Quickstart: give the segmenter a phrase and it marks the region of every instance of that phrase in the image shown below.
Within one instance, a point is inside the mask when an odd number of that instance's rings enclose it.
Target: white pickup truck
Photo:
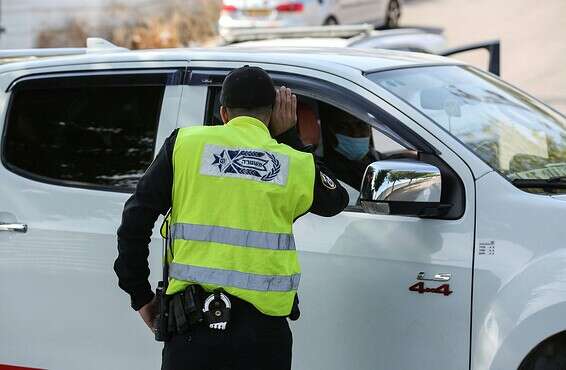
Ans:
[[[161,348],[135,312],[130,309],[128,296],[119,289],[112,267],[116,254],[116,232],[124,203],[167,136],[178,126],[217,124],[218,96],[226,72],[244,64],[259,65],[270,73],[276,84],[291,87],[308,110],[299,112],[299,131],[331,168],[336,165],[327,154],[334,149],[327,130],[334,116],[345,113],[373,127],[372,144],[378,158],[360,178],[361,189],[350,188],[351,205],[333,219],[307,214],[296,222],[294,229],[303,271],[300,289],[302,317],[293,324],[295,370],[393,369],[506,370],[564,369],[566,356],[566,196],[566,117],[488,73],[444,57],[384,50],[235,48],[198,50],[184,49],[133,52],[105,47],[73,51],[76,55],[6,63],[0,66],[0,132],[0,370],[12,366],[50,370],[159,368]],[[160,277],[161,244],[156,225],[149,258],[153,285]],[[3,55],[22,57],[26,52]]]

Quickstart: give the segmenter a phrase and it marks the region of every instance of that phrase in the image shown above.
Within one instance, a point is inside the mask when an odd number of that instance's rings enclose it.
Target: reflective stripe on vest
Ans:
[[[231,228],[219,226],[213,226],[182,223],[172,225],[171,235],[173,239],[213,242],[238,246],[277,250],[295,250],[295,243],[293,234],[261,232]]]
[[[229,270],[202,267],[175,263],[170,264],[170,276],[176,279],[216,285],[233,287],[241,289],[260,291],[289,292],[298,289],[301,273],[288,276],[274,275],[262,275]]]

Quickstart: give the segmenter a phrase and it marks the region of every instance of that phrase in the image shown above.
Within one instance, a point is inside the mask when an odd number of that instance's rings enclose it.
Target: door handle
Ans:
[[[0,223],[0,231],[17,232],[22,233],[26,233],[29,227],[25,224],[7,223]]]

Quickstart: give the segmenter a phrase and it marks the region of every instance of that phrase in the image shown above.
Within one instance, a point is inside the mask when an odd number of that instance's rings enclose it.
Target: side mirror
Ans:
[[[360,196],[360,203],[365,212],[373,214],[384,214],[426,217],[432,217],[441,215],[450,209],[450,205],[441,204],[442,183],[440,170],[436,166],[413,160],[382,160],[370,164],[365,171]]]

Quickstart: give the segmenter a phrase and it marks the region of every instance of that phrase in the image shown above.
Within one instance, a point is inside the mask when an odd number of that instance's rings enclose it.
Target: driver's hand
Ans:
[[[283,86],[279,88],[276,88],[276,98],[269,127],[270,132],[272,137],[275,137],[287,131],[296,125],[297,121],[297,99],[296,95],[292,94],[291,89],[290,89]]]

